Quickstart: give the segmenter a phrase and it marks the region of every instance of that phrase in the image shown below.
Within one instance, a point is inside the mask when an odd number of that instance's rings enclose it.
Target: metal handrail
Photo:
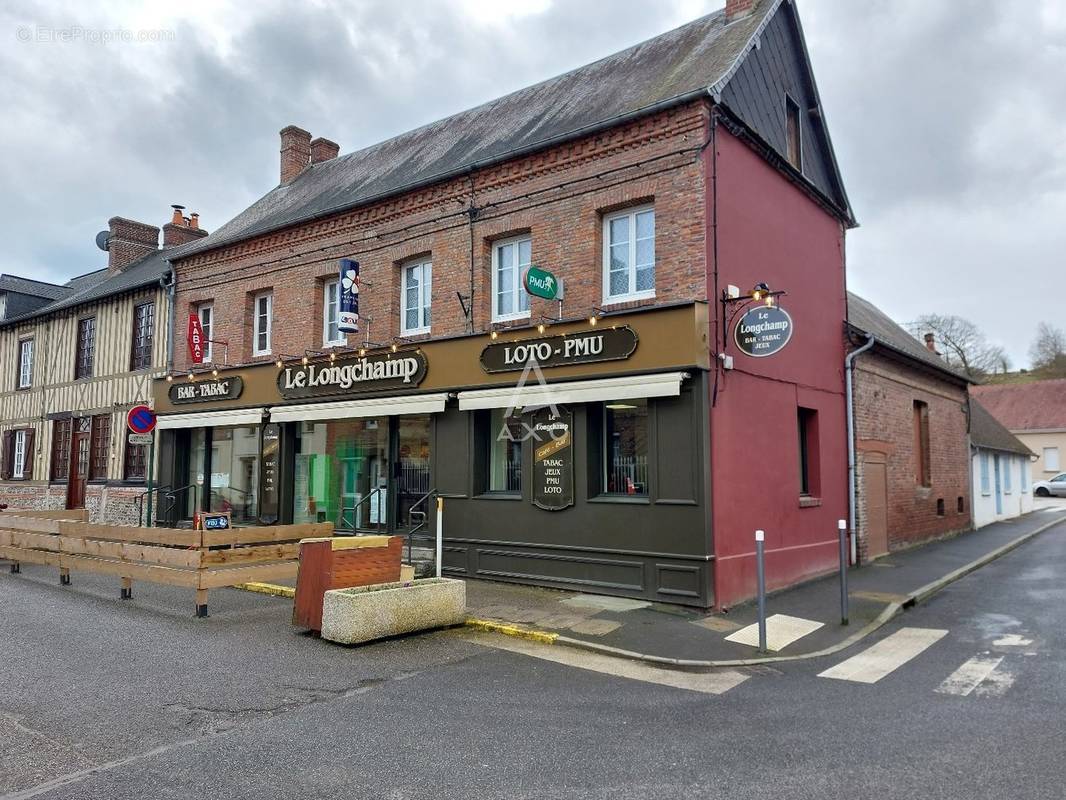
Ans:
[[[437,494],[437,489],[431,489],[408,507],[408,524],[407,537],[408,563],[413,563],[412,556],[413,537],[416,532],[427,526],[428,522],[428,512],[424,510],[416,510],[426,501]],[[416,527],[413,523],[413,517],[416,515],[420,516],[421,520]]]
[[[352,529],[354,533],[358,528],[358,517],[356,513],[361,506],[376,495],[384,491],[388,487],[380,485],[369,492],[351,507],[342,507],[341,512],[341,518],[342,524],[345,520],[346,512],[353,511],[352,522]],[[376,530],[380,535],[382,524],[382,510],[379,505],[379,512],[375,526]]]
[[[162,515],[168,518],[170,513],[177,504],[177,500],[179,495],[191,489],[193,490],[193,504],[195,509],[197,505],[197,498],[196,494],[198,490],[196,483],[183,486],[176,489],[169,488],[162,495],[167,502],[166,508]],[[162,487],[158,490],[161,491]]]

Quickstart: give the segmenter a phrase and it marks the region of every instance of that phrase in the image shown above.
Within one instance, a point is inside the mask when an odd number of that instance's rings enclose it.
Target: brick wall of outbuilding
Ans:
[[[868,549],[863,467],[864,455],[871,452],[882,453],[886,456],[888,501],[888,537],[890,550],[902,548],[971,528],[967,394],[965,387],[927,371],[908,366],[875,351],[858,356],[854,376],[855,425],[857,456],[857,505],[856,522],[860,562],[867,560]],[[913,409],[916,400],[929,404],[930,487],[919,486],[916,478]],[[938,515],[937,500],[944,500],[944,515]],[[962,497],[962,513],[957,509]]]

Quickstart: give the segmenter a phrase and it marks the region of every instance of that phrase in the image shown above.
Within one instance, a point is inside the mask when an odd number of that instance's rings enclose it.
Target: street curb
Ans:
[[[292,587],[258,582],[250,582],[248,583],[236,584],[233,588],[256,593],[288,598],[294,598],[296,590]]]
[[[623,658],[661,666],[692,669],[701,669],[754,666],[814,659],[834,654],[852,646],[876,631],[898,615],[922,603],[952,583],[994,561],[1051,528],[1066,522],[1060,517],[1025,534],[971,562],[908,594],[903,601],[888,604],[877,617],[861,629],[837,644],[810,653],[745,659],[713,660],[680,659],[641,653],[552,633],[522,628],[512,624],[480,620],[468,620],[467,625],[476,628],[516,636],[548,644],[562,645],[618,658]]]

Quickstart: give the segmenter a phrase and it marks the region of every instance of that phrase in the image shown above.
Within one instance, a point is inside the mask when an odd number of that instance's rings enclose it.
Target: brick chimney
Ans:
[[[927,349],[935,355],[941,355],[936,348],[935,341],[935,334],[931,332],[924,333],[924,342]]]
[[[731,22],[735,20],[748,16],[753,10],[756,0],[726,0],[725,13],[727,22]]]
[[[109,220],[108,259],[108,274],[115,274],[122,271],[136,261],[158,249],[160,229],[155,226],[119,217],[114,217]]]
[[[311,134],[291,124],[280,131],[281,146],[280,151],[280,181],[282,185],[290,184],[311,162]]]
[[[187,217],[184,214],[184,206],[178,205],[172,205],[173,212],[171,221],[163,226],[163,249],[182,245],[200,238],[207,236],[208,232],[199,227],[198,214],[193,213]]]
[[[310,142],[310,160],[311,164],[315,164],[332,159],[337,157],[339,153],[339,145],[332,141],[319,136]]]

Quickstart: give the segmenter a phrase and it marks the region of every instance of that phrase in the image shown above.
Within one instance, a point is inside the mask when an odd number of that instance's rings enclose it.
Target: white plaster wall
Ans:
[[[979,528],[990,523],[1016,517],[1032,511],[1033,505],[1031,465],[1027,457],[1000,453],[1001,484],[1003,493],[1002,513],[996,515],[995,504],[995,490],[994,451],[976,450],[972,457],[972,468],[973,484],[971,493],[974,527]],[[987,494],[982,492],[981,469],[981,461],[982,453],[987,453],[989,473],[989,490]],[[1007,491],[1006,470],[1010,470],[1010,492]],[[1022,488],[1021,478],[1024,470],[1026,474],[1025,489]]]

